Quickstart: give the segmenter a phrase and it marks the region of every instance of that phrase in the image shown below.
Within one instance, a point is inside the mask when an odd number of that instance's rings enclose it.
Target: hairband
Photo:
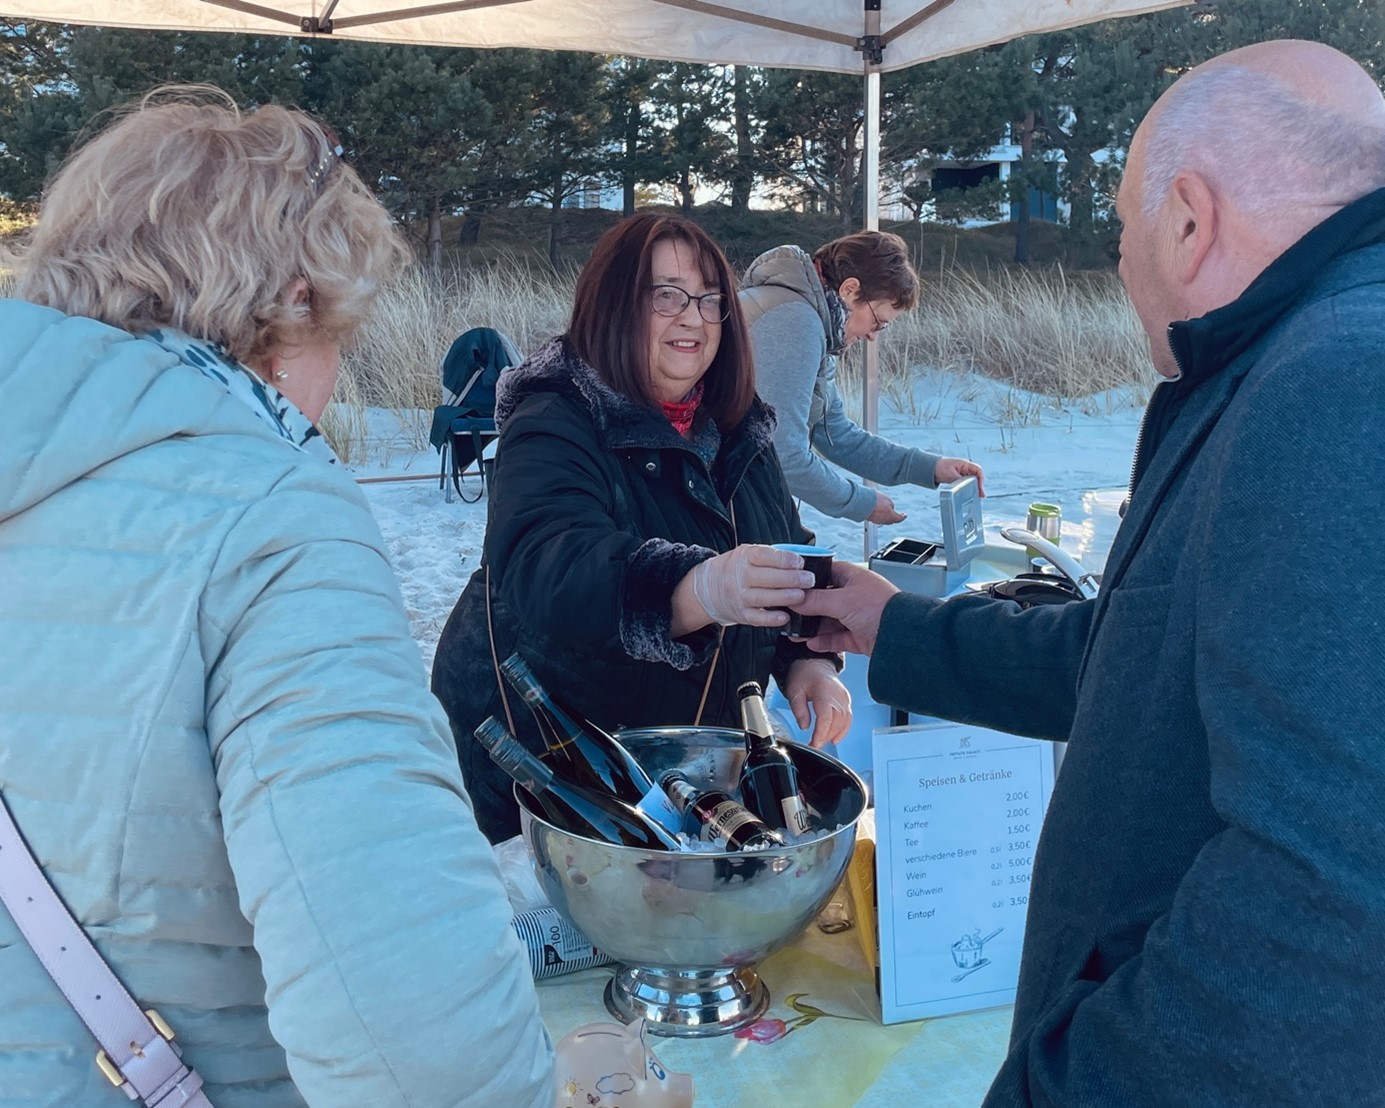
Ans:
[[[327,152],[306,172],[306,178],[309,185],[316,190],[320,189],[326,178],[335,164],[344,155],[343,147],[338,143],[330,146]]]

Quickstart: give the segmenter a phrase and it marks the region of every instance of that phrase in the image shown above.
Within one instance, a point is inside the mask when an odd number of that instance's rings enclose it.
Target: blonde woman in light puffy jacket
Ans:
[[[0,730],[0,791],[51,882],[130,992],[169,1021],[216,1108],[300,1106],[551,1106],[551,1047],[492,854],[476,827],[445,719],[431,696],[380,535],[365,501],[315,429],[339,371],[339,352],[405,254],[397,234],[321,124],[275,106],[241,114],[216,90],[161,90],[77,151],[54,181],[23,259],[17,299],[0,301]],[[92,1039],[0,907],[0,1106],[128,1104],[94,1066]]]

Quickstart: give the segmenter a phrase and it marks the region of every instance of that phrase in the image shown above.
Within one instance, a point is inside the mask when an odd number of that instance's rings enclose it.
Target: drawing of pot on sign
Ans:
[[[1005,929],[1001,926],[982,938],[979,927],[972,933],[963,935],[960,939],[951,944],[951,953],[954,964],[963,971],[952,978],[953,982],[959,982],[972,973],[990,964],[990,959],[983,956],[984,945]]]

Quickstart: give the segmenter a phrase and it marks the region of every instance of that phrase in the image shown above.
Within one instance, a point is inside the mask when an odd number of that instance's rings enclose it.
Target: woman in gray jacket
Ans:
[[[0,300],[0,738],[0,793],[47,878],[136,1002],[160,1012],[215,1108],[551,1107],[551,1050],[492,852],[476,827],[444,715],[429,691],[391,568],[366,501],[315,429],[339,371],[339,352],[405,255],[399,236],[322,125],[276,106],[243,114],[206,91],[172,90],[114,124],[75,154],[50,186],[13,300]],[[97,1046],[4,909],[0,907],[0,1106],[97,1108],[130,1103],[93,1062]],[[128,1082],[138,1053],[112,1047],[111,1061]]]
[[[775,446],[792,493],[827,515],[885,525],[904,520],[889,497],[842,471],[888,486],[911,484],[931,488],[969,475],[983,483],[982,467],[968,460],[931,454],[865,431],[847,416],[835,382],[836,356],[857,340],[873,341],[895,317],[918,303],[919,284],[901,237],[886,232],[864,231],[831,241],[810,255],[796,246],[780,246],[758,257],[747,270],[740,295],[751,335],[758,393],[776,412]]]

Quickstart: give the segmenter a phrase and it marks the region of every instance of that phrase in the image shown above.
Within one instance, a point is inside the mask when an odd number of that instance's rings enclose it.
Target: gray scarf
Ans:
[[[840,355],[846,348],[845,330],[850,309],[834,289],[829,288],[824,285],[824,291],[830,319],[830,325],[827,335],[827,353],[835,357]]]

